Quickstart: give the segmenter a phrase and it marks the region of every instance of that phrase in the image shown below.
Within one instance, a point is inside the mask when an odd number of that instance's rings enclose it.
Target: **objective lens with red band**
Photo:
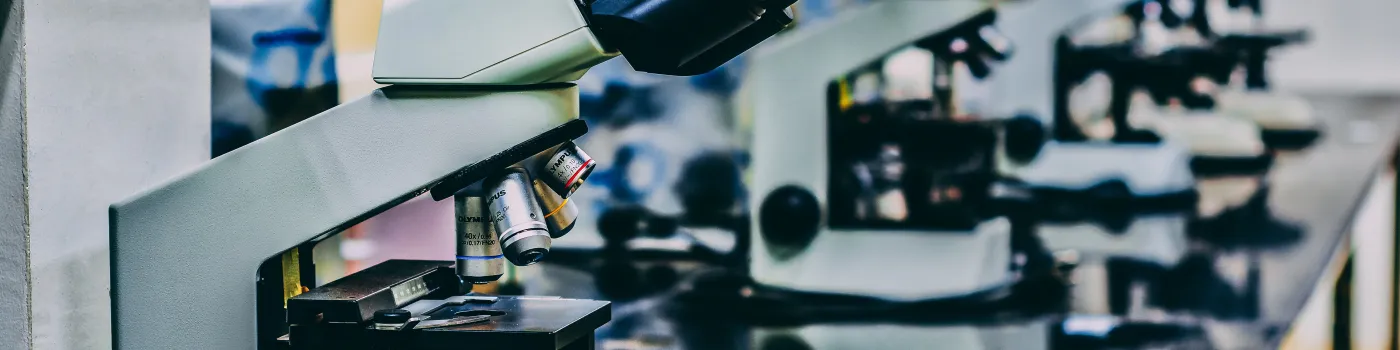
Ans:
[[[572,142],[567,142],[556,148],[555,153],[548,157],[546,162],[540,165],[540,179],[562,198],[567,198],[577,190],[591,173],[596,165],[593,159],[586,154],[582,149]]]

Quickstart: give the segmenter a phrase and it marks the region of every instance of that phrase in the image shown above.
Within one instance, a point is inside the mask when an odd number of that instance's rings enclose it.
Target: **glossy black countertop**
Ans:
[[[1387,167],[1400,134],[1400,97],[1308,96],[1318,117],[1322,118],[1326,132],[1316,144],[1302,151],[1277,153],[1275,165],[1264,177],[1237,177],[1199,180],[1201,202],[1196,213],[1179,217],[1181,224],[1164,227],[1188,231],[1187,254],[1169,267],[1128,259],[1084,259],[1057,254],[1057,260],[1075,263],[1063,278],[1070,282],[1065,298],[1055,298],[1054,307],[991,317],[951,318],[925,323],[871,321],[774,325],[753,324],[734,318],[697,317],[675,311],[680,303],[677,288],[655,288],[621,297],[615,292],[598,290],[599,278],[598,269],[546,265],[525,279],[526,293],[613,300],[613,321],[597,333],[602,349],[903,349],[926,348],[977,349],[1150,348],[1277,348],[1319,284],[1329,284],[1345,260],[1353,220],[1380,172]],[[715,271],[701,263],[681,262],[662,270],[680,285],[698,271]],[[726,305],[700,305],[720,314]],[[653,273],[644,266],[630,271]]]

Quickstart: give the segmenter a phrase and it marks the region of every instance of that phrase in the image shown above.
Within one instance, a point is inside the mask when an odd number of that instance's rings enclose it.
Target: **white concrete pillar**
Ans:
[[[19,345],[19,349],[98,349],[111,347],[107,206],[208,160],[210,121],[210,33],[208,0],[0,0],[7,12],[0,54],[0,74],[4,79],[0,93],[0,316],[0,344]]]
[[[22,28],[19,24],[22,15],[20,3],[3,0],[0,4],[0,25],[4,32],[0,34],[0,116],[0,315],[6,315],[0,318],[0,344],[21,344],[21,349],[28,349],[31,330],[28,320],[30,312],[29,253],[23,143],[24,122],[23,61]]]

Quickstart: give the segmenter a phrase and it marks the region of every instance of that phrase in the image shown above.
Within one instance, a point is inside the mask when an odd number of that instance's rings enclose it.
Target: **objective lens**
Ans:
[[[572,230],[577,218],[578,210],[572,201],[561,197],[556,193],[550,189],[539,180],[535,180],[533,188],[538,198],[544,214],[544,220],[550,231],[551,237],[556,239],[562,237]]]
[[[487,213],[483,197],[477,196],[458,195],[454,197],[456,216],[457,248],[457,258],[456,271],[463,280],[475,284],[482,284],[498,280],[504,272],[504,258],[494,229],[487,221]]]
[[[540,165],[540,172],[543,182],[562,198],[567,198],[577,190],[591,173],[595,166],[594,160],[575,144],[571,141],[563,144],[556,148],[555,153],[548,157],[546,162]]]
[[[499,235],[500,245],[507,260],[518,266],[526,266],[535,263],[549,251],[552,241],[548,227],[543,220],[544,216],[536,200],[536,196],[531,187],[531,181],[525,170],[518,168],[511,168],[487,183],[489,191],[485,203],[490,215],[491,224]]]

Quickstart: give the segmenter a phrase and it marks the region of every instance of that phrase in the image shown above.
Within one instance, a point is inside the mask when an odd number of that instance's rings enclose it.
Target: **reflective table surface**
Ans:
[[[601,349],[903,349],[926,348],[971,349],[1070,349],[1125,348],[1250,349],[1278,347],[1318,285],[1329,285],[1348,254],[1350,225],[1380,171],[1387,168],[1400,132],[1400,99],[1345,96],[1308,96],[1325,127],[1323,137],[1309,149],[1277,154],[1275,165],[1266,176],[1201,179],[1196,187],[1202,199],[1193,214],[1160,213],[1131,219],[1126,225],[1035,223],[1041,231],[1109,230],[1125,235],[1185,234],[1186,241],[1176,258],[1159,259],[1055,251],[1057,277],[1066,282],[1061,291],[1023,287],[1015,293],[1039,295],[1004,312],[947,316],[926,322],[872,319],[792,322],[750,322],[740,315],[756,312],[741,305],[700,304],[682,297],[698,276],[736,273],[698,262],[607,262],[581,266],[548,265],[526,272],[525,293],[612,300],[613,321],[598,332]],[[619,264],[627,266],[620,275],[616,271]]]

